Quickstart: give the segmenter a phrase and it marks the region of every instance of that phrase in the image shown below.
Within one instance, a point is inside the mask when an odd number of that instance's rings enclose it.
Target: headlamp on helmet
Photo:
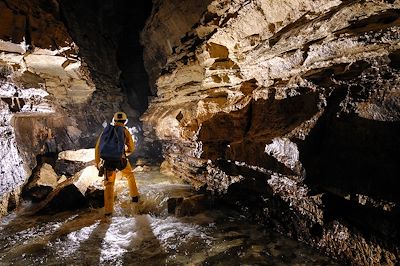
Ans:
[[[116,112],[113,117],[113,121],[116,122],[118,122],[126,124],[128,120],[126,113],[122,112]]]

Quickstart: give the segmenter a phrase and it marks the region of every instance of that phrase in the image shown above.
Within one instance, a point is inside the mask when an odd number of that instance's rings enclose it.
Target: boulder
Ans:
[[[49,193],[57,187],[59,177],[55,172],[52,166],[46,163],[45,162],[35,174],[33,178],[28,184],[25,188],[25,194],[34,201],[40,201],[44,199]]]
[[[85,197],[87,201],[90,208],[100,208],[104,207],[104,190],[102,187],[93,185],[90,185],[87,189],[85,193]]]
[[[97,168],[93,166],[89,166],[84,169],[72,177],[61,183],[41,202],[29,212],[34,213],[56,212],[87,207],[100,207],[103,205],[102,200],[103,191],[102,182],[102,177],[99,178]]]
[[[95,158],[95,149],[91,148],[93,149],[88,149],[70,150],[63,151],[59,153],[58,158],[60,160],[76,161],[81,162],[90,162],[94,160]]]
[[[186,216],[190,216],[195,215],[202,212],[208,208],[207,199],[205,195],[201,194],[200,195],[196,195],[187,197],[183,197],[169,198],[167,202],[168,213],[173,214],[179,217]]]
[[[94,149],[81,149],[77,150],[71,150],[63,151],[58,154],[58,158],[55,164],[55,170],[58,175],[62,175],[71,176],[75,175],[75,174],[91,164],[93,164],[95,153]]]
[[[55,172],[59,175],[65,175],[66,177],[70,177],[74,175],[78,172],[84,169],[84,168],[88,166],[88,164],[83,162],[72,161],[68,160],[58,159],[55,163],[55,168],[54,166]]]

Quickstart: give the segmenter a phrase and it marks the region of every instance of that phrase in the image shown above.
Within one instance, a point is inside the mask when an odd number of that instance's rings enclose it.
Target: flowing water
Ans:
[[[113,216],[107,219],[103,217],[102,209],[94,209],[65,212],[54,215],[25,216],[14,213],[3,218],[0,224],[0,265],[337,265],[333,261],[302,243],[284,237],[256,223],[251,222],[241,214],[229,209],[216,209],[206,210],[194,216],[178,217],[167,213],[167,199],[171,197],[183,197],[195,194],[190,186],[160,174],[157,170],[135,174],[141,196],[139,203],[133,203],[129,201],[126,179],[119,179],[116,183],[117,199]]]

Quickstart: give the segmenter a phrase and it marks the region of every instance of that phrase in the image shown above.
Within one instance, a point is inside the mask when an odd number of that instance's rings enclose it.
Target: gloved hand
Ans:
[[[100,177],[104,175],[104,168],[102,164],[98,169],[98,176]]]
[[[98,176],[103,176],[104,174],[104,161],[102,160],[101,159],[99,163],[96,163],[96,167],[98,170],[99,171]]]

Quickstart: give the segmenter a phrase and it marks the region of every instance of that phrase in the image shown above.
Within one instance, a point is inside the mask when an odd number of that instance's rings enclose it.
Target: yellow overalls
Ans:
[[[105,215],[113,213],[114,199],[114,186],[116,175],[116,171],[105,170],[107,176],[104,181],[105,188],[104,195]],[[121,172],[124,177],[128,180],[129,191],[131,197],[135,197],[139,196],[139,195],[135,179],[131,165],[128,159],[127,165]],[[134,151],[134,142],[132,137],[129,131],[125,128],[123,123],[116,122],[114,126],[120,126],[124,127],[125,141],[126,149],[125,151],[127,157]],[[99,137],[96,144],[95,151],[95,161],[97,167],[100,162],[100,154],[99,147],[100,137]]]

